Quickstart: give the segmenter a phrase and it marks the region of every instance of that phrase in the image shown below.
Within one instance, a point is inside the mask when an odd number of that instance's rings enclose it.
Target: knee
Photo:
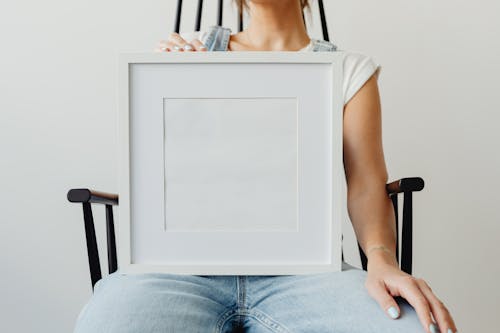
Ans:
[[[400,309],[400,316],[396,319],[390,318],[375,300],[364,291],[360,293],[352,293],[353,298],[342,307],[347,311],[339,311],[340,317],[344,318],[345,322],[341,319],[338,320],[346,331],[364,333],[376,333],[380,332],[391,333],[401,332],[410,333],[420,333],[424,331],[417,314],[413,307],[403,298],[399,297],[394,297]]]
[[[370,296],[365,286],[367,272],[361,269],[349,265],[341,272],[324,275],[320,280],[322,283],[317,284],[325,291],[317,293],[321,296],[322,304],[326,303],[328,308],[333,312],[329,315],[334,317],[336,324],[340,326],[339,331],[360,332],[366,333],[371,332],[405,332],[409,333],[418,332],[422,332],[423,328],[420,322],[417,314],[413,307],[402,297],[394,297],[401,310],[401,316],[397,319],[393,319],[388,316],[380,306],[376,300]]]
[[[109,326],[106,322],[112,318],[130,313],[131,309],[131,305],[138,304],[142,292],[140,284],[134,283],[133,278],[123,274],[113,273],[99,280],[94,287],[94,292],[89,300],[81,310],[76,321],[75,332],[102,332],[101,328]]]
[[[416,312],[412,306],[402,297],[393,297],[400,308],[400,316],[396,319],[390,318],[385,311],[381,308],[379,304],[369,293],[361,279],[365,277],[365,274],[355,273],[360,279],[357,283],[357,291],[351,290],[351,300],[347,306],[352,312],[352,317],[353,321],[349,324],[355,327],[352,332],[361,332],[365,333],[370,332],[376,333],[381,332],[393,333],[400,332],[413,333],[422,332],[423,328]]]
[[[106,293],[106,294],[123,291],[123,290],[132,291],[140,286],[134,280],[134,275],[131,275],[115,272],[104,277],[95,284],[94,289],[94,296]]]

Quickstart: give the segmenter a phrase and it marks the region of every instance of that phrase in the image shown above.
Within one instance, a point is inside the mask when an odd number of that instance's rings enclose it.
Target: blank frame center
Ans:
[[[165,231],[298,231],[298,109],[297,98],[291,97],[270,98],[163,98],[164,140],[164,200]]]

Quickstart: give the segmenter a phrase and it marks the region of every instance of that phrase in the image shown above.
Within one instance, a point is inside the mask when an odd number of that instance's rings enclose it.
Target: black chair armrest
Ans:
[[[406,178],[402,178],[398,180],[386,184],[386,190],[389,195],[394,194],[406,192],[410,192],[421,191],[424,187],[424,180],[419,177],[408,177]]]
[[[109,205],[118,205],[119,201],[119,198],[118,194],[109,193],[83,188],[79,189],[70,189],[67,194],[67,198],[70,202],[83,203],[95,203]]]

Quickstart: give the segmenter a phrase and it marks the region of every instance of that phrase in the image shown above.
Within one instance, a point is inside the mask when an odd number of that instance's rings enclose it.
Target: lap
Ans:
[[[230,331],[233,324],[244,324],[248,333],[275,332],[367,333],[374,332],[423,332],[422,327],[413,308],[403,298],[396,298],[401,310],[401,316],[396,320],[389,318],[363,287],[367,272],[344,263],[344,270],[340,272],[303,275],[265,276],[247,276],[245,286],[236,284],[236,276],[203,276],[164,274],[147,274],[133,275],[114,273],[96,283],[94,294],[79,315],[75,328],[75,333],[184,332],[219,332]]]

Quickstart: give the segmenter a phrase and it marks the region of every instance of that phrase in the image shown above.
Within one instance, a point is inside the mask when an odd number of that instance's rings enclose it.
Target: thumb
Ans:
[[[384,311],[390,318],[395,319],[399,317],[400,311],[399,307],[397,303],[387,290],[383,281],[378,281],[373,283],[367,284],[366,287],[369,293],[377,302]]]

